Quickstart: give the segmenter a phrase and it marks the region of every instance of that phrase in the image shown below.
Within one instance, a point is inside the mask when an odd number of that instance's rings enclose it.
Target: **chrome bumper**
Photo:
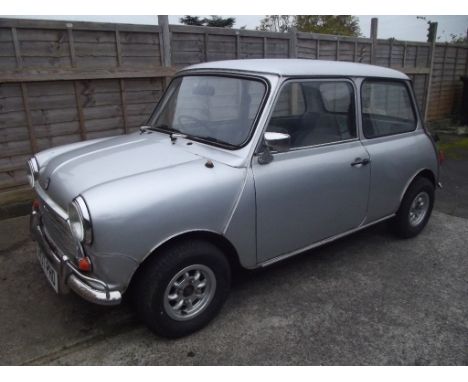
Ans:
[[[39,215],[36,211],[32,211],[30,219],[30,229],[32,237],[38,244],[39,249],[48,259],[58,275],[58,292],[61,294],[66,293],[70,289],[84,299],[90,302],[101,305],[116,305],[120,303],[122,299],[122,293],[116,290],[110,290],[107,284],[100,280],[85,275],[77,269],[68,257],[60,254],[53,250],[46,237],[41,226]]]

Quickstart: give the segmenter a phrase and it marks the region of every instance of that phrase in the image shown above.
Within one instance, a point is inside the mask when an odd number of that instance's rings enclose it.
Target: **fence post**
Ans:
[[[163,66],[167,67],[171,66],[171,52],[170,33],[169,26],[168,15],[158,15],[158,23],[160,27],[160,33],[162,34],[163,48]]]
[[[240,42],[240,31],[236,31],[236,45],[235,43],[236,51],[236,59],[239,59],[241,55]]]
[[[371,64],[375,64],[376,58],[377,43],[378,29],[378,18],[372,18],[371,20],[371,24],[370,37],[372,41],[371,50]]]
[[[468,48],[465,47],[466,51],[467,49],[466,54],[465,71],[465,75],[468,75]],[[466,36],[467,42],[468,40],[468,29],[467,27]]]
[[[160,33],[162,37],[162,57],[161,62],[162,60],[163,67],[171,67],[171,39],[169,25],[168,15],[158,15],[158,24],[160,27]],[[169,77],[164,77],[164,90],[169,83]]]
[[[290,31],[289,42],[289,58],[297,58],[297,32],[295,28],[292,28]]]
[[[22,68],[23,67],[23,63],[22,58],[20,51],[20,46],[17,34],[17,31],[15,27],[12,27],[11,29],[12,39],[14,47],[15,54],[17,67],[20,68]]]
[[[426,89],[426,93],[424,109],[424,122],[427,121],[431,90],[433,71],[433,64],[436,46],[437,34],[437,29],[438,25],[437,22],[431,22],[429,25],[429,33],[428,38],[429,36],[428,42],[430,43],[429,52],[429,70]]]

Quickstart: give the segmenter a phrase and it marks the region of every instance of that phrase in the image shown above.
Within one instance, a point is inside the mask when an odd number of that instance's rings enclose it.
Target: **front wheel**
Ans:
[[[393,227],[396,234],[403,238],[409,238],[418,235],[425,227],[430,217],[434,202],[434,186],[432,182],[426,178],[420,177],[415,179],[408,189],[403,199],[399,209],[393,221]]]
[[[151,330],[164,337],[175,338],[187,335],[202,328],[218,313],[227,297],[230,286],[230,266],[224,254],[214,245],[208,242],[195,240],[189,240],[165,248],[146,264],[137,281],[134,297],[140,317]]]

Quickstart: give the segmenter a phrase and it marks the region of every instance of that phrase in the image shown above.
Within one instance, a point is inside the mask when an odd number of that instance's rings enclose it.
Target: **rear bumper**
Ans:
[[[36,211],[32,211],[30,219],[30,229],[32,237],[38,244],[38,249],[43,253],[57,273],[58,277],[58,293],[62,294],[67,292],[71,289],[82,298],[90,302],[101,305],[116,305],[120,303],[122,299],[122,295],[120,291],[114,290],[110,290],[106,283],[98,279],[85,275],[77,269],[68,257],[59,253],[51,247],[47,239],[41,226],[39,215]]]

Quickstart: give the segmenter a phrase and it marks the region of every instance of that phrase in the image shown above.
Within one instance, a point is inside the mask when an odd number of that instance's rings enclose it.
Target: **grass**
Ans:
[[[437,144],[438,148],[444,152],[447,158],[455,159],[459,159],[468,158],[468,137],[448,136],[444,136],[440,135],[441,140]]]

